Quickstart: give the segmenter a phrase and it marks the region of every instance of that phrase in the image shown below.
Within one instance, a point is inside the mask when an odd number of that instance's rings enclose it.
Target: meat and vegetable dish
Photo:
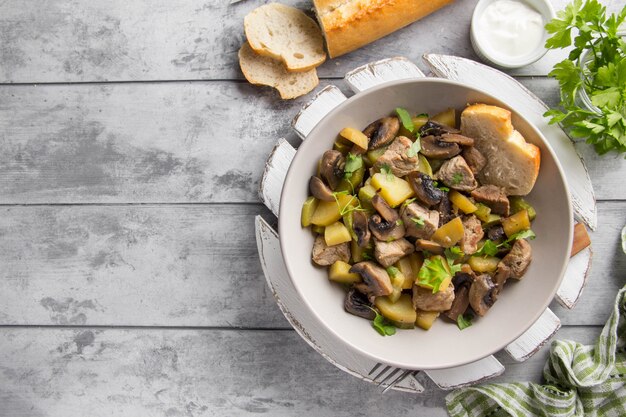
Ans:
[[[328,268],[328,279],[346,288],[344,307],[347,312],[372,321],[373,327],[383,335],[392,335],[397,327],[430,329],[437,317],[442,316],[463,329],[470,325],[473,316],[484,316],[497,300],[507,280],[521,280],[531,261],[531,247],[526,239],[534,239],[531,224],[537,213],[523,197],[532,189],[539,169],[539,149],[529,143],[510,125],[510,112],[497,107],[478,104],[468,107],[461,113],[459,129],[455,109],[449,109],[432,117],[425,114],[413,116],[403,109],[373,122],[361,130],[348,126],[339,133],[332,149],[325,151],[319,161],[316,174],[309,181],[310,196],[303,204],[301,218],[302,227],[310,227],[315,236],[311,259],[317,266]]]

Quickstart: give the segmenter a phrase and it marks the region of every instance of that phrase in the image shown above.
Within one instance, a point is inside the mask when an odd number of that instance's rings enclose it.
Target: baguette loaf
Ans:
[[[538,147],[525,141],[524,137],[512,126],[510,112],[500,107],[483,104],[474,104],[466,108],[461,115],[461,131],[464,135],[475,139],[475,147],[486,157],[487,163],[477,176],[483,184],[491,184],[503,187],[507,195],[526,195],[532,190],[538,175],[540,163],[540,151]]]
[[[313,0],[315,9],[326,40],[329,56],[333,58],[342,55],[385,36],[419,19],[452,2],[454,0]]]
[[[308,93],[316,87],[319,81],[316,72],[315,68],[305,72],[288,72],[281,62],[272,58],[258,55],[254,52],[248,43],[245,43],[239,51],[239,60],[241,69],[246,79],[253,84],[270,86],[276,88],[279,92],[282,99],[292,99]]]

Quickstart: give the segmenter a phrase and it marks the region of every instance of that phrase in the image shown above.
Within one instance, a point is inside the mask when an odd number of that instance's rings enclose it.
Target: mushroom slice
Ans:
[[[312,195],[316,198],[323,201],[334,201],[333,191],[319,178],[315,176],[312,176],[309,182],[309,188]]]
[[[404,226],[398,222],[393,222],[383,221],[381,217],[377,214],[371,216],[369,222],[369,227],[373,235],[379,240],[387,242],[399,239],[405,235],[406,231]]]
[[[444,254],[445,249],[440,245],[434,241],[423,239],[417,239],[415,242],[415,246],[417,250],[426,251],[438,255]]]
[[[389,222],[396,222],[399,218],[398,212],[394,209],[390,207],[388,203],[380,196],[377,192],[371,200],[371,204],[384,219]]]
[[[440,202],[444,194],[439,188],[435,187],[433,179],[428,175],[420,172],[409,174],[408,179],[410,184],[415,193],[417,200],[427,207],[432,207]]]
[[[496,286],[495,297],[497,297],[503,288],[505,283],[511,275],[511,271],[510,268],[501,262],[498,265],[498,266],[495,274],[493,280]]]
[[[437,179],[441,180],[444,184],[453,189],[466,192],[474,190],[478,185],[473,173],[462,156],[456,156],[444,162],[437,173]]]
[[[452,220],[455,216],[454,211],[453,213],[452,205],[449,199],[447,192],[444,192],[442,199],[437,208],[440,217],[439,220],[439,227],[447,223]]]
[[[484,316],[491,307],[496,302],[496,285],[492,282],[491,277],[487,274],[482,274],[475,279],[470,288],[469,297],[470,304],[473,310],[480,316]]]
[[[352,288],[348,292],[344,301],[344,308],[347,312],[352,314],[369,320],[373,320],[376,315],[373,309],[372,305],[369,301],[367,296],[356,290],[357,289]]]
[[[381,265],[386,268],[392,265],[403,257],[415,251],[414,246],[408,240],[401,238],[393,241],[389,242],[377,240],[375,242],[374,256]]]
[[[499,266],[502,264],[508,267],[511,273],[509,277],[520,280],[525,273],[531,261],[531,246],[525,239],[517,239],[513,245],[509,253],[500,261]]]
[[[428,120],[419,130],[420,135],[423,136],[431,135],[436,136],[440,136],[446,133],[460,134],[461,132],[460,130],[441,124],[431,120]]]
[[[371,236],[368,226],[368,219],[366,214],[362,212],[358,211],[353,211],[352,216],[352,228],[354,232],[357,237],[357,244],[361,247],[366,247],[369,243]]]
[[[343,177],[345,164],[345,159],[339,151],[333,150],[328,150],[323,155],[320,168],[320,173],[322,177],[328,184],[332,190],[336,189]]]
[[[461,147],[456,143],[442,142],[436,136],[429,135],[421,138],[421,148],[420,152],[426,157],[434,159],[448,159],[459,154],[461,151]]]
[[[385,269],[370,261],[363,261],[365,262],[360,262],[352,266],[349,271],[351,273],[357,273],[361,275],[365,284],[366,284],[370,294],[374,296],[383,296],[391,294],[393,288],[388,274]]]
[[[371,150],[379,148],[388,144],[395,138],[400,128],[400,124],[398,118],[394,117],[385,117],[374,122],[367,126],[362,132],[370,139],[368,149]]]
[[[440,136],[440,141],[450,143],[456,143],[462,146],[470,146],[470,147],[474,145],[474,139],[460,134],[452,133],[445,133]]]
[[[455,297],[450,310],[444,313],[444,316],[457,323],[458,316],[464,314],[469,305],[469,291],[473,281],[475,279],[475,275],[470,268],[468,272],[462,270],[462,271],[457,272],[453,278],[452,282],[455,290]]]
[[[451,307],[455,298],[454,286],[450,285],[445,289],[443,289],[435,293],[433,293],[431,289],[424,288],[414,285],[413,288],[413,297],[412,297],[414,308],[426,311],[434,311],[441,312],[449,310]]]

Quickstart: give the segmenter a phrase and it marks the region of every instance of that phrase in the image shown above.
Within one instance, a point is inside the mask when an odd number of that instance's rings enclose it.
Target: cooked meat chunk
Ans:
[[[481,202],[490,207],[493,213],[505,216],[509,216],[510,204],[503,188],[493,185],[484,185],[477,188],[471,192],[471,195],[476,201]]]
[[[473,173],[462,156],[457,156],[443,163],[437,174],[437,178],[450,188],[461,191],[470,191],[475,189],[478,185]]]
[[[476,175],[483,169],[487,162],[486,158],[476,148],[472,146],[464,149],[462,153],[463,158],[465,159],[472,172]]]
[[[352,266],[349,272],[360,274],[363,279],[363,283],[366,287],[365,289],[363,285],[355,286],[359,291],[364,292],[368,295],[379,296],[389,295],[393,290],[390,278],[386,270],[382,268],[373,262],[366,261],[364,262],[360,262]]]
[[[399,239],[405,236],[405,229],[404,225],[396,221],[392,222],[383,220],[380,215],[376,214],[370,217],[369,223],[369,227],[374,237],[382,241],[390,241]]]
[[[400,212],[402,220],[406,229],[405,235],[407,236],[424,239],[429,239],[438,227],[439,219],[439,213],[434,210],[430,210],[414,202],[402,207]]]
[[[510,251],[499,263],[507,266],[510,270],[510,278],[521,279],[528,267],[531,261],[531,246],[525,239],[517,239],[513,245]]]
[[[448,159],[460,153],[462,148],[457,143],[445,142],[442,141],[437,137],[430,135],[421,138],[421,148],[420,152],[426,157],[434,159]]]
[[[445,191],[441,201],[439,204],[437,209],[439,213],[439,227],[447,223],[455,217],[453,210],[452,205],[449,199],[447,191],[446,193]]]
[[[450,285],[445,289],[443,289],[435,293],[433,293],[431,289],[424,288],[414,285],[413,288],[413,295],[412,300],[415,308],[425,311],[436,311],[441,312],[449,310],[451,307],[455,298],[454,286]]]
[[[488,274],[482,274],[475,279],[470,288],[469,297],[470,304],[473,310],[480,316],[484,316],[496,300],[495,295],[496,287]]]
[[[403,257],[415,251],[414,246],[410,242],[403,238],[389,242],[375,240],[375,248],[374,255],[377,261],[385,268],[392,265]]]
[[[419,165],[419,159],[416,153],[413,157],[408,157],[408,151],[414,143],[408,138],[403,136],[399,136],[391,143],[382,156],[379,157],[375,164],[375,167],[380,170],[385,165],[389,166],[393,174],[398,177],[403,177],[413,172],[418,171]]]
[[[484,232],[482,228],[480,220],[474,215],[470,215],[464,217],[462,221],[464,229],[464,234],[460,242],[461,249],[465,254],[470,255],[476,252],[478,243],[484,236]]]
[[[416,195],[416,199],[423,205],[426,207],[431,207],[441,202],[444,193],[439,188],[435,187],[433,179],[429,175],[419,172],[408,175],[408,179],[410,184]]]
[[[312,251],[312,260],[317,264],[321,266],[326,266],[331,265],[335,262],[340,260],[346,262],[350,261],[350,248],[348,242],[332,246],[327,246],[324,237],[320,235],[318,235],[315,240]]]

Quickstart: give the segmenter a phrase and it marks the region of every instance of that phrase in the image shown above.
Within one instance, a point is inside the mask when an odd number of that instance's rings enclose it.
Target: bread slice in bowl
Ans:
[[[318,85],[319,81],[315,69],[304,72],[300,72],[294,73],[287,71],[281,62],[269,57],[261,56],[255,53],[247,42],[240,49],[238,54],[241,69],[246,79],[253,84],[270,86],[276,88],[279,92],[282,99],[292,99],[305,94],[311,91]]]
[[[538,147],[525,141],[524,137],[514,128],[511,122],[511,114],[508,110],[495,106],[483,104],[475,104],[467,107],[461,114],[461,131],[463,135],[474,138],[476,148],[485,156],[487,163],[478,175],[481,184],[492,184],[504,188],[507,195],[527,195],[532,189],[539,173],[540,159],[540,151]]]
[[[276,3],[270,3],[252,10],[244,19],[244,28],[246,36],[251,48],[258,54],[282,61],[287,69],[292,72],[299,72],[308,71],[322,64],[326,58],[322,34],[320,29],[316,22],[299,9]]]

